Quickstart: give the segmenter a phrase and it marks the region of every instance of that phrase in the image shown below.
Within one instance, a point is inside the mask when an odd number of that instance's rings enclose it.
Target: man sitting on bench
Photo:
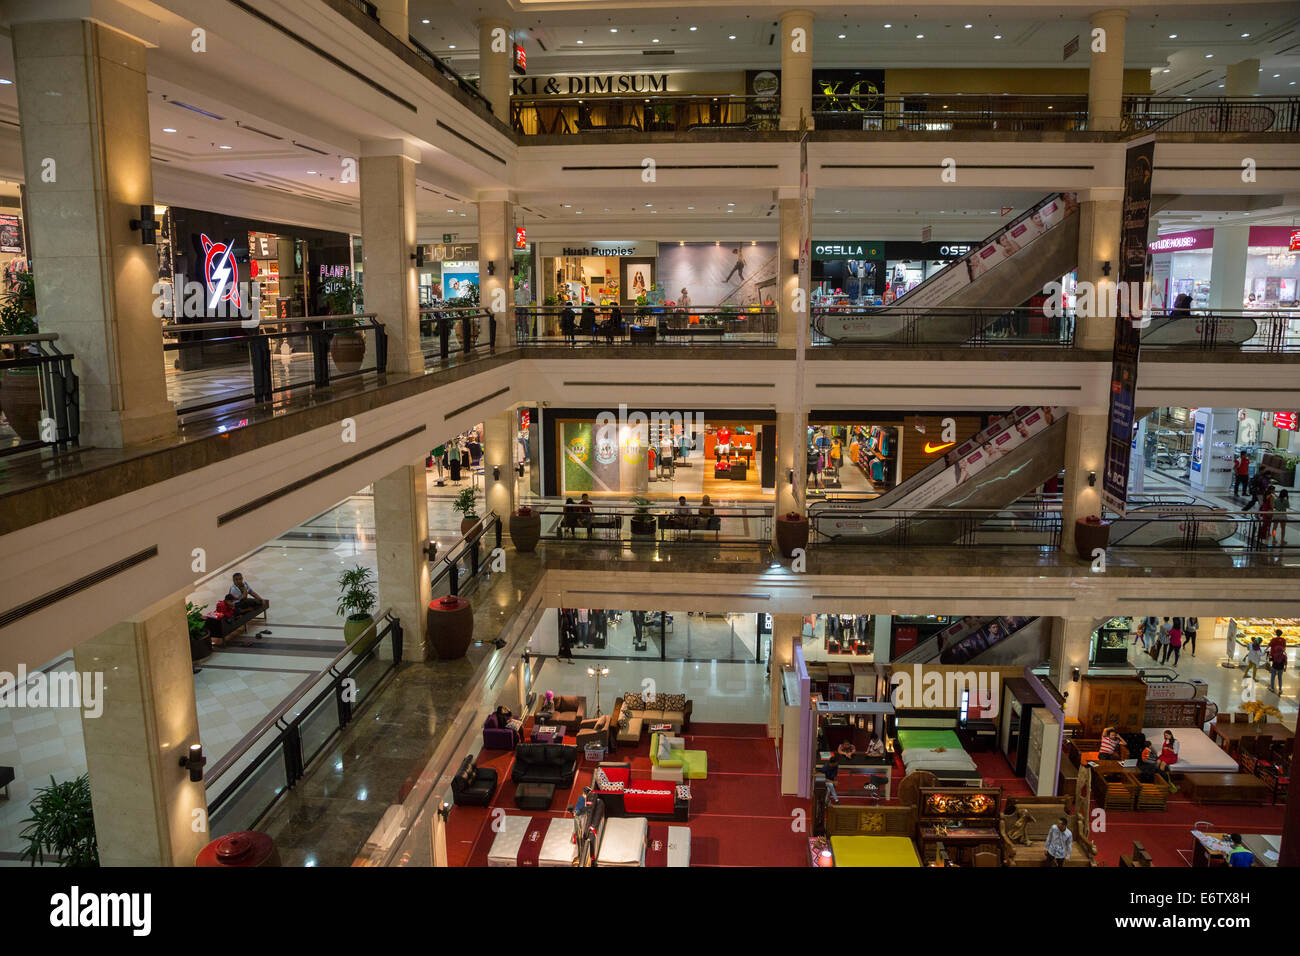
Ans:
[[[245,582],[241,573],[237,572],[233,574],[233,583],[227,595],[227,601],[234,606],[239,616],[249,610],[256,609],[263,611],[269,609],[269,601],[264,599]]]

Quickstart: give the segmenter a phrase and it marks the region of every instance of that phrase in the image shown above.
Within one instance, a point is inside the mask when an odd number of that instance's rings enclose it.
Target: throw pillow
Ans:
[[[627,708],[625,707],[621,709],[619,719],[619,726],[620,730],[625,730],[628,728],[630,721],[630,715]]]
[[[626,693],[624,696],[624,712],[631,710],[637,711],[646,709],[642,695],[638,693]]]
[[[664,711],[684,711],[686,704],[686,696],[683,692],[682,694],[670,694],[660,695],[659,700]]]
[[[665,735],[660,735],[658,743],[658,760],[661,762],[672,759],[670,743],[671,739]]]

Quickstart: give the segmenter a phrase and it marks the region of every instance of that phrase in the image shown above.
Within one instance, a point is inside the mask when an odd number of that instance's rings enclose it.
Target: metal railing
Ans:
[[[239,402],[268,403],[295,389],[317,389],[329,387],[332,383],[374,372],[383,374],[387,366],[387,338],[384,326],[372,312],[343,316],[315,316],[263,322],[251,328],[236,320],[171,324],[163,327],[164,351],[177,353],[175,376],[169,376],[169,396],[181,415]]]
[[[813,120],[816,129],[877,131],[940,132],[968,130],[1008,131],[1073,131],[1087,128],[1087,95],[917,93],[901,95],[850,96],[841,94],[818,94],[813,97]]]
[[[1193,309],[1183,318],[1172,318],[1169,314],[1152,316],[1148,329],[1143,331],[1142,349],[1193,349],[1201,351],[1234,351],[1280,353],[1300,352],[1300,308],[1271,308],[1267,309]]]
[[[1126,129],[1139,131],[1224,133],[1229,132],[1300,132],[1300,97],[1253,96],[1245,97],[1197,97],[1128,95],[1123,98],[1123,121]]]
[[[965,347],[992,347],[1023,346],[1071,348],[1075,339],[1075,318],[1072,310],[1065,310],[1060,314],[1047,314],[1042,308],[968,307],[922,307],[890,306],[862,308],[836,307],[812,309],[812,346],[853,345],[892,347],[911,347],[941,345],[957,345]]]
[[[625,307],[602,306],[574,307],[567,313],[563,306],[520,306],[515,308],[517,343],[532,345],[624,344],[641,345],[774,345],[777,339],[778,315],[774,308],[747,309],[718,307],[629,306]]]
[[[408,35],[408,41],[419,57],[434,67],[441,75],[454,84],[467,96],[475,100],[491,113],[491,104],[480,92],[477,87],[467,80],[454,70],[444,61],[422,44],[413,36]]]
[[[496,349],[497,323],[494,313],[480,307],[427,307],[419,309],[419,323],[421,347],[426,359],[426,365],[447,361],[453,353],[467,355]]]
[[[501,547],[503,530],[500,518],[493,512],[488,512],[442,557],[432,556],[431,561],[436,565],[430,568],[431,589],[434,597],[439,597],[445,594],[460,596],[476,583],[480,574],[486,569],[490,569],[492,549]],[[484,548],[484,539],[491,537],[492,548]]]
[[[0,457],[41,447],[66,448],[79,443],[79,380],[72,367],[73,355],[61,352],[56,344],[59,334],[50,332],[0,337],[0,407],[4,414],[8,429],[0,429]]]
[[[572,135],[588,133],[635,133],[688,131],[699,129],[725,129],[751,131],[776,128],[779,115],[779,101],[774,97],[733,94],[597,94],[587,95],[529,95],[512,97],[510,107],[511,127],[520,135]]]
[[[522,502],[542,514],[542,534],[544,539],[590,541],[594,543],[627,542],[652,542],[694,544],[752,544],[771,541],[774,506],[768,504],[711,504],[711,512],[701,514],[698,500],[691,501],[683,510],[672,501],[655,502],[643,507],[627,504],[606,504],[593,501],[588,512],[581,504],[556,498],[546,498]],[[702,458],[696,463],[702,467],[713,467]]]
[[[206,792],[216,795],[208,801],[210,835],[214,838],[234,831],[253,830],[286,792],[293,787],[352,719],[354,714],[402,661],[402,627],[388,610],[320,672],[320,679],[269,714],[205,775]],[[382,654],[386,638],[391,649],[391,657]]]

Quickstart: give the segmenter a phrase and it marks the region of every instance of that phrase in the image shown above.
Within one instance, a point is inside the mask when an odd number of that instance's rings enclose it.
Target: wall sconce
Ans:
[[[792,486],[794,483],[794,470],[792,467],[788,472],[788,481]]]
[[[500,465],[494,465],[492,469],[493,481],[500,481]]]
[[[438,548],[438,544],[436,540],[429,540],[421,551],[426,555],[429,562],[435,561]]]
[[[1080,668],[1076,666],[1072,668],[1071,677],[1072,682],[1076,683],[1080,681],[1080,675],[1081,677]]]
[[[1093,488],[1096,484],[1096,475],[1095,471],[1090,471],[1088,474],[1088,485]]]
[[[140,207],[140,218],[129,220],[130,229],[141,232],[141,241],[143,245],[155,245],[157,240],[156,232],[160,227],[160,223],[155,217],[155,212],[153,204],[144,204]]]
[[[1104,260],[1101,266],[1101,271],[1103,276],[1110,276],[1112,268],[1110,260]]]
[[[449,818],[452,806],[452,804],[444,800],[437,808],[437,814],[445,823]]]
[[[796,274],[798,273],[799,269],[799,264],[800,260],[796,258],[791,261],[791,271]]]
[[[489,260],[487,264],[487,271],[489,276],[495,276],[495,264],[494,260]]]
[[[410,258],[414,261],[417,267],[422,267],[424,264],[424,255],[423,246],[417,245],[414,251],[410,254]]]
[[[208,759],[203,755],[201,744],[194,744],[189,747],[187,755],[180,758],[179,765],[188,771],[191,782],[201,782],[203,778],[203,769]]]

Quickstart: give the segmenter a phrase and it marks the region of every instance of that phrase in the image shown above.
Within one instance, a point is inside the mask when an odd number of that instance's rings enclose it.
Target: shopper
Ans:
[[[582,493],[580,500],[577,505],[576,509],[577,515],[577,523],[586,529],[587,537],[590,538],[592,533],[593,517],[594,510],[593,505],[587,493]]]
[[[1283,677],[1287,664],[1287,645],[1281,629],[1275,629],[1275,634],[1268,647],[1271,668],[1269,689],[1281,696],[1282,692]]]
[[[866,752],[868,757],[877,757],[884,756],[885,752],[884,744],[873,731],[869,736]]]
[[[646,650],[646,642],[644,636],[644,628],[646,615],[644,611],[634,610],[631,613],[634,630],[634,650]]]
[[[1260,547],[1267,547],[1271,544],[1272,528],[1276,498],[1271,482],[1264,493],[1260,508],[1259,536],[1258,543]]]
[[[1123,740],[1113,726],[1105,729],[1102,736],[1099,746],[1099,756],[1103,758],[1110,758],[1114,759],[1119,752]]]
[[[1181,649],[1183,642],[1183,632],[1180,619],[1175,618],[1174,623],[1169,632],[1169,642],[1170,654],[1172,655],[1174,668],[1178,666]]]
[[[688,314],[691,307],[691,300],[687,289],[683,287],[680,293],[677,304],[679,309]]]
[[[1257,471],[1254,477],[1250,479],[1249,486],[1251,497],[1243,509],[1243,511],[1249,511],[1256,505],[1266,492],[1270,484],[1269,478],[1261,472]]]
[[[827,803],[833,803],[838,804],[839,800],[835,785],[839,770],[839,754],[834,751],[823,766],[823,773],[826,783],[826,795]]]
[[[1189,650],[1192,656],[1196,656],[1196,640],[1199,627],[1199,619],[1196,617],[1187,617],[1184,635],[1184,644]]]
[[[1229,867],[1250,867],[1254,865],[1255,858],[1253,853],[1244,846],[1242,836],[1234,832],[1230,837],[1232,848],[1229,857]]]
[[[1286,547],[1286,535],[1287,515],[1289,511],[1289,490],[1282,489],[1277,492],[1275,501],[1272,508],[1273,525],[1272,534],[1273,539],[1279,547]]]
[[[1247,679],[1257,680],[1257,672],[1258,664],[1262,661],[1264,654],[1262,648],[1262,641],[1258,638],[1253,638],[1249,647],[1245,660],[1243,681]]]
[[[1242,451],[1234,465],[1234,474],[1233,497],[1237,498],[1248,490],[1249,482],[1249,471],[1250,465],[1247,452]]]
[[[560,320],[561,332],[571,346],[576,344],[576,313],[570,304],[566,302],[560,314]]]
[[[809,486],[813,486],[820,487],[819,477],[820,465],[820,454],[815,446],[809,448],[807,456],[807,476]]]
[[[1177,296],[1169,315],[1170,319],[1176,319],[1187,318],[1191,316],[1192,297],[1186,293],[1182,293]]]
[[[581,331],[594,339],[596,332],[596,315],[593,301],[589,299],[584,302],[581,317]]]
[[[1068,824],[1068,819],[1063,816],[1049,829],[1046,837],[1045,846],[1047,857],[1046,861],[1047,865],[1055,867],[1062,867],[1072,854],[1072,844],[1073,836]]]
[[[1157,772],[1163,776],[1172,789],[1176,790],[1170,776],[1170,769],[1178,760],[1180,745],[1170,730],[1164,730],[1161,750],[1157,759]]]
[[[1171,623],[1169,618],[1165,616],[1159,625],[1158,632],[1158,641],[1155,655],[1159,663],[1163,664],[1167,661],[1171,651],[1170,638]]]

